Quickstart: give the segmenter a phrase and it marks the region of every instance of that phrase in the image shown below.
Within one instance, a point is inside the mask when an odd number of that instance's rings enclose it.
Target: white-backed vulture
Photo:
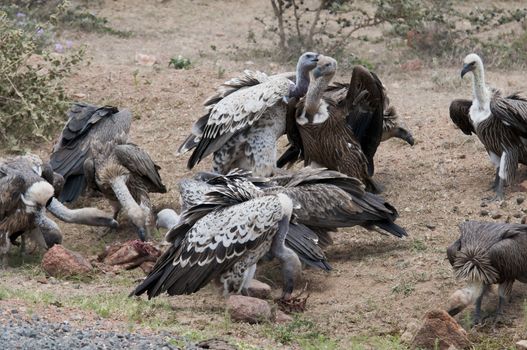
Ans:
[[[497,90],[490,90],[485,83],[483,63],[480,57],[475,54],[470,54],[465,57],[461,77],[469,72],[473,72],[473,100],[454,100],[450,106],[450,116],[453,122],[467,135],[475,133],[486,148],[491,161],[496,169],[495,181],[492,187],[496,192],[496,199],[500,200],[504,199],[504,187],[506,183],[511,184],[515,179],[518,163],[527,164],[527,100],[516,94],[505,97]]]
[[[146,292],[150,299],[166,291],[170,295],[190,294],[196,292],[212,280],[219,282],[223,287],[224,294],[231,293],[244,293],[255,273],[256,263],[270,250],[281,261],[284,280],[282,299],[290,300],[296,279],[301,269],[301,264],[297,255],[285,245],[293,208],[292,200],[284,194],[260,196],[260,191],[251,183],[240,178],[226,177],[216,177],[214,183],[214,190],[206,193],[203,202],[182,212],[180,222],[167,233],[166,239],[173,244],[159,259],[151,272],[141,284],[130,295],[140,295]]]
[[[289,107],[288,116],[288,135],[291,145],[282,156],[279,161],[281,165],[292,164],[300,158],[304,159],[305,165],[319,166],[338,171],[347,175],[358,179],[364,183],[368,191],[374,192],[378,191],[368,172],[368,166],[373,172],[373,162],[369,163],[368,159],[362,150],[354,131],[351,122],[353,115],[363,113],[369,115],[370,103],[368,98],[373,97],[372,103],[379,100],[381,108],[376,108],[371,118],[375,120],[371,125],[378,129],[372,137],[372,147],[379,142],[382,135],[382,100],[380,90],[375,95],[356,89],[348,89],[347,98],[339,103],[324,95],[329,84],[333,78],[337,68],[337,61],[330,57],[319,55],[318,67],[313,70],[315,81],[311,83],[305,97],[296,103],[292,100]],[[359,86],[359,82],[354,82],[353,78],[362,76],[365,69],[356,67],[353,73],[351,86]]]
[[[63,176],[65,180],[64,188],[59,198],[60,202],[73,202],[82,194],[86,187],[86,179],[84,175],[84,161],[89,157],[91,141],[96,140],[102,143],[110,142],[116,137],[123,134],[128,135],[132,121],[132,114],[127,110],[120,110],[116,107],[108,106],[100,107],[83,103],[74,103],[68,113],[68,120],[56,144],[50,157],[50,163],[54,171]]]
[[[479,323],[481,319],[481,305],[484,294],[489,290],[492,284],[498,284],[499,301],[496,311],[497,318],[502,314],[505,299],[510,295],[514,281],[518,280],[527,284],[527,225],[469,221],[461,223],[459,227],[461,234],[458,240],[448,247],[447,252],[448,259],[454,270],[455,276],[459,279],[464,280],[468,283],[468,287],[457,291],[450,297],[449,313],[454,316],[475,301],[474,323]]]
[[[114,210],[115,219],[122,208],[136,230],[140,240],[146,240],[155,224],[153,216],[149,193],[166,193],[166,188],[162,181],[158,171],[160,168],[145,151],[133,144],[125,142],[127,137],[123,134],[104,144],[97,139],[91,140],[89,157],[84,161],[84,174],[88,188],[92,190],[101,192],[110,202]]]
[[[246,71],[244,76],[227,81],[218,89],[218,93],[205,102],[207,113],[194,123],[191,134],[179,148],[180,154],[194,148],[194,150],[188,161],[188,168],[191,169],[204,158],[213,153],[213,171],[223,174],[228,173],[231,169],[238,168],[252,171],[255,175],[264,176],[272,175],[276,166],[276,140],[285,133],[286,99],[290,97],[302,97],[307,90],[310,79],[309,73],[316,65],[318,58],[316,53],[307,52],[300,57],[297,65],[296,84],[289,80],[287,74],[281,74],[269,76],[261,72]]]

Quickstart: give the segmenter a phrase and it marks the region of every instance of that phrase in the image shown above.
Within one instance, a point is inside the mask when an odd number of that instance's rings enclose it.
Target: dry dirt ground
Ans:
[[[137,271],[117,275],[101,273],[86,281],[45,281],[36,261],[0,273],[0,308],[13,304],[29,313],[41,313],[53,318],[68,318],[79,327],[100,318],[109,326],[137,332],[153,332],[164,329],[191,339],[217,336],[229,339],[244,348],[380,349],[405,348],[399,336],[419,321],[427,310],[444,306],[449,294],[458,287],[446,258],[445,249],[458,235],[457,224],[467,219],[519,222],[525,214],[525,204],[517,204],[525,195],[518,186],[507,189],[505,202],[482,207],[493,177],[493,169],[480,142],[457,131],[447,116],[451,99],[471,96],[470,82],[459,78],[460,67],[440,67],[436,64],[418,71],[403,71],[397,63],[378,70],[392,101],[415,136],[416,146],[410,147],[395,138],[383,143],[377,154],[376,179],[386,186],[384,197],[400,211],[398,223],[407,229],[410,237],[400,240],[359,229],[340,230],[327,253],[334,269],[330,274],[306,269],[304,276],[310,295],[306,312],[298,316],[292,326],[232,324],[226,317],[222,299],[211,285],[193,296],[161,297],[152,302],[125,298],[141,274]],[[111,104],[131,109],[136,117],[132,130],[132,140],[146,149],[162,168],[161,174],[169,190],[169,194],[153,196],[155,206],[178,206],[177,180],[193,174],[185,168],[187,156],[176,156],[177,147],[184,139],[192,123],[202,112],[201,103],[220,82],[248,68],[274,72],[291,70],[291,66],[281,66],[261,56],[250,60],[250,51],[245,50],[248,30],[260,30],[252,17],[259,12],[270,14],[268,2],[256,0],[232,1],[178,0],[163,2],[129,0],[107,2],[95,12],[108,18],[114,28],[134,31],[132,38],[65,32],[62,37],[87,46],[91,64],[82,67],[66,84],[70,94],[86,94],[84,100],[98,104]],[[515,283],[512,303],[506,306],[506,324],[468,330],[476,348],[505,349],[526,336],[524,285]],[[135,237],[127,228],[104,236],[101,229],[61,224],[65,246],[89,256],[97,254],[110,242]],[[499,71],[487,66],[487,82],[506,91],[527,90],[524,71]],[[274,263],[259,267],[258,277],[280,290],[279,270]],[[189,70],[176,70],[166,67],[169,59],[180,54],[194,62]],[[138,66],[134,61],[135,53],[154,54],[160,62],[153,67]],[[359,49],[374,55],[391,55],[380,44]],[[497,296],[493,292],[484,304],[484,310],[493,310]],[[46,159],[51,148],[51,143],[33,150]],[[457,318],[466,326],[470,323],[470,308]],[[350,71],[340,71],[340,80],[349,80]],[[207,169],[210,163],[206,159],[196,170]],[[518,179],[525,181],[527,174],[521,167]],[[95,202],[99,207],[109,209],[105,201]],[[482,218],[481,210],[487,210],[491,215]]]

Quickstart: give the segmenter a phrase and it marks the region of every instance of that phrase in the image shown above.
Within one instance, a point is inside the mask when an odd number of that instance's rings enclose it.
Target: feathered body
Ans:
[[[330,57],[320,55],[318,66],[314,71],[315,79],[310,85],[306,96],[288,111],[288,135],[291,145],[278,162],[279,166],[294,162],[300,157],[304,159],[306,165],[319,166],[338,171],[361,180],[369,191],[378,191],[370,177],[369,172],[373,173],[373,155],[382,134],[382,98],[379,102],[380,109],[376,106],[374,111],[365,113],[366,118],[357,117],[357,120],[370,119],[362,129],[358,129],[361,123],[356,121],[351,122],[351,117],[366,110],[369,103],[363,104],[357,102],[366,100],[367,93],[361,93],[356,97],[353,88],[348,91],[349,96],[339,102],[334,101],[330,96],[323,97],[336,71],[336,61]],[[364,138],[364,143],[368,145],[370,159],[364,153],[355,132]],[[371,141],[367,141],[367,135],[372,135]]]
[[[112,141],[104,144],[95,139],[91,143],[90,157],[84,161],[84,175],[90,188],[101,192],[114,206],[114,217],[122,207],[138,231],[140,238],[144,240],[149,231],[154,226],[154,220],[152,216],[149,193],[166,193],[166,188],[162,182],[158,171],[160,167],[156,165],[147,153],[136,145],[126,142],[126,135],[121,135]]]
[[[243,76],[226,81],[218,90],[217,94],[208,99],[205,103],[207,114],[196,121],[192,129],[192,133],[179,148],[179,153],[183,153],[191,149],[195,148],[188,162],[189,170],[208,155],[213,154],[213,171],[224,174],[232,169],[239,168],[252,171],[255,175],[268,176],[272,174],[275,168],[276,158],[276,140],[285,133],[285,124],[286,106],[284,99],[290,96],[300,96],[304,94],[309,82],[309,71],[316,66],[317,55],[313,53],[305,53],[299,60],[297,68],[298,77],[296,85],[285,75],[268,76],[261,72],[245,71]]]
[[[455,299],[449,313],[454,314],[459,312],[471,302],[476,301],[476,318],[480,317],[481,298],[490,285],[499,284],[500,303],[498,307],[498,313],[501,312],[503,301],[510,293],[515,280],[527,283],[527,225],[494,223],[490,222],[467,221],[459,225],[461,234],[459,239],[447,248],[447,256],[457,278],[468,282],[472,287],[457,293],[466,296],[463,300]]]
[[[188,294],[196,292],[212,280],[216,280],[223,285],[224,293],[241,293],[254,275],[257,261],[271,250],[275,252],[284,265],[285,288],[283,292],[292,293],[294,274],[299,267],[298,257],[283,245],[287,234],[292,211],[292,201],[286,196],[281,194],[257,197],[259,190],[250,183],[235,177],[219,177],[214,180],[214,189],[206,193],[202,202],[182,212],[180,222],[168,232],[166,238],[172,245],[158,261],[152,271],[142,283],[131,293],[138,296],[147,291],[149,299],[166,291],[169,295]]]
[[[59,199],[63,202],[71,202],[77,199],[83,192],[86,187],[86,179],[84,175],[84,161],[89,158],[92,140],[96,140],[104,144],[111,141],[116,137],[123,134],[128,135],[132,121],[131,112],[110,106],[99,107],[83,103],[74,103],[68,113],[68,120],[56,144],[50,157],[50,163],[54,171],[63,176],[65,180],[64,188]]]
[[[527,164],[527,100],[516,94],[504,97],[496,90],[490,91],[485,84],[483,64],[478,55],[470,54],[465,59],[465,64],[462,72],[462,76],[468,72],[473,72],[473,100],[456,100],[451,103],[450,110],[450,116],[453,122],[467,135],[475,133],[485,147],[496,170],[496,175],[494,185],[498,199],[503,199],[503,188],[506,183],[511,184],[515,179],[518,163]]]

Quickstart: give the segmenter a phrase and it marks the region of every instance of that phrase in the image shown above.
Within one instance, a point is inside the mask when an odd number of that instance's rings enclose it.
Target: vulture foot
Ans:
[[[295,296],[288,293],[282,295],[282,297],[275,300],[278,306],[278,308],[286,313],[297,313],[306,311],[306,306],[307,300],[310,295],[308,294],[304,296],[304,294],[307,288],[307,283],[306,286]]]

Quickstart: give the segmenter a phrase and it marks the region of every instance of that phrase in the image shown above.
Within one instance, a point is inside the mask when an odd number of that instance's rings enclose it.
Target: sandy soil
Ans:
[[[447,114],[451,99],[471,96],[470,79],[460,80],[458,67],[433,67],[415,71],[401,71],[399,64],[380,68],[380,77],[386,86],[391,100],[416,138],[416,145],[412,147],[393,139],[383,143],[377,154],[376,179],[386,186],[385,198],[400,211],[398,223],[407,229],[409,238],[400,240],[359,229],[341,230],[327,253],[334,268],[330,274],[306,269],[304,276],[310,295],[304,317],[314,322],[318,331],[336,342],[338,348],[378,348],[373,339],[399,335],[419,321],[427,310],[444,306],[449,295],[457,286],[446,258],[445,249],[458,235],[457,224],[463,220],[474,219],[519,222],[525,215],[525,204],[517,204],[517,199],[526,197],[518,186],[507,189],[504,204],[491,203],[485,208],[491,215],[482,217],[483,198],[492,194],[488,189],[493,179],[493,169],[481,144],[473,137],[467,137],[454,127]],[[98,11],[117,28],[133,31],[137,34],[124,40],[116,37],[66,32],[63,36],[87,47],[91,62],[67,81],[68,92],[86,94],[85,100],[99,104],[112,104],[131,109],[136,117],[132,130],[132,140],[148,151],[162,168],[161,174],[170,192],[166,195],[152,197],[157,207],[177,206],[178,196],[175,190],[178,179],[193,174],[185,168],[187,157],[174,154],[194,121],[202,114],[201,103],[220,82],[248,68],[274,72],[290,70],[291,66],[281,66],[262,57],[255,57],[249,62],[246,37],[249,30],[260,31],[253,18],[256,13],[270,11],[266,2],[256,0],[230,1],[200,1],[180,0],[163,3],[138,0],[108,1]],[[258,347],[275,348],[282,347],[261,326],[233,325],[226,327],[222,301],[211,287],[192,296],[165,298],[177,315],[174,321],[182,326],[235,338]],[[488,327],[469,331],[474,340],[489,334],[502,348],[526,336],[524,305],[525,286],[518,283],[514,286],[512,304],[506,306],[507,323],[496,328]],[[125,285],[107,286],[111,279],[96,280],[74,288],[75,284],[60,282],[60,292],[54,285],[37,283],[32,275],[18,275],[12,270],[2,275],[0,286],[7,288],[22,281],[29,288],[45,288],[51,293],[82,295],[129,291],[135,276]],[[134,237],[127,229],[102,237],[102,230],[61,224],[65,237],[65,246],[89,255],[99,253],[107,242]],[[488,66],[487,81],[506,91],[527,90],[524,73],[517,71],[497,71]],[[276,265],[268,264],[259,269],[259,277],[279,289],[280,283]],[[167,67],[168,59],[179,54],[190,58],[193,64],[189,70],[176,70]],[[140,67],[133,61],[136,53],[154,54],[160,62],[153,67]],[[374,54],[391,54],[377,44],[360,50],[374,50]],[[49,143],[34,151],[46,158],[51,148]],[[494,292],[483,309],[493,310],[497,297]],[[126,324],[125,317],[111,314],[108,318],[118,324]],[[350,71],[340,71],[340,80],[349,80]],[[525,169],[520,169],[519,181],[527,179]],[[207,169],[209,164],[206,159],[196,170]],[[109,209],[105,201],[95,202],[99,207]],[[294,342],[284,347],[299,348]],[[468,319],[464,313],[459,320]],[[37,306],[43,313],[46,307]]]

